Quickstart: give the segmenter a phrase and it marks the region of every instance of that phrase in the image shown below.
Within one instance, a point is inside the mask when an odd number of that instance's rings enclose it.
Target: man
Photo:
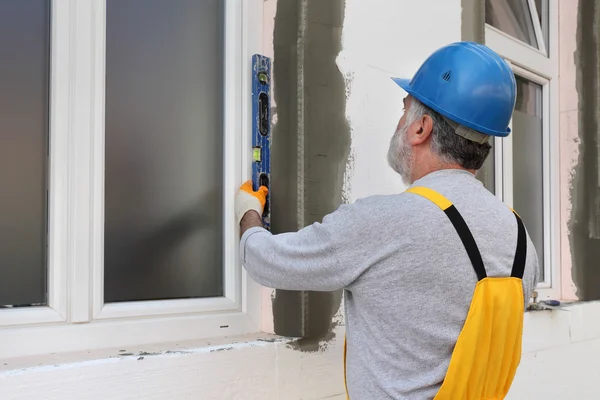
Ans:
[[[482,166],[490,151],[489,137],[506,136],[516,97],[515,78],[509,66],[486,46],[462,42],[441,48],[426,60],[412,80],[394,79],[409,95],[404,100],[405,109],[390,144],[388,159],[390,165],[410,188],[404,193],[386,196],[373,196],[342,207],[319,222],[297,232],[273,235],[262,228],[260,216],[266,194],[265,187],[255,193],[247,182],[236,198],[236,211],[242,227],[241,256],[248,273],[260,284],[278,289],[324,291],[345,290],[347,346],[346,374],[348,396],[353,400],[402,399],[502,399],[509,389],[520,359],[523,311],[537,281],[538,259],[533,245],[517,215],[483,187],[474,174]]]

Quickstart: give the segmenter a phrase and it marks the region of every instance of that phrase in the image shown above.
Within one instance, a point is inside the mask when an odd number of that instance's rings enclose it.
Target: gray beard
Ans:
[[[408,128],[408,124],[403,125],[405,126],[396,131],[391,139],[387,157],[389,166],[397,173],[401,176],[403,182],[407,187],[412,183],[410,179],[411,175],[411,169],[410,162],[412,155],[411,147],[406,141],[406,132]]]

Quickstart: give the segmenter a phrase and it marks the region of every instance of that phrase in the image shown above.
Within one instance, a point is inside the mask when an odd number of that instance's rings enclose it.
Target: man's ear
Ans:
[[[433,121],[430,116],[425,114],[418,120],[414,123],[412,129],[413,133],[410,141],[413,146],[421,144],[427,141],[430,136],[431,136],[433,128]]]

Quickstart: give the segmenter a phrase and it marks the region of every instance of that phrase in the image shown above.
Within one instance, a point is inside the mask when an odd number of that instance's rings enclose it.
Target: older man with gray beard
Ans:
[[[487,190],[474,176],[490,152],[489,137],[509,135],[508,125],[514,108],[516,91],[514,76],[508,65],[487,47],[473,43],[461,42],[443,47],[429,57],[411,80],[393,78],[409,95],[404,98],[405,109],[390,144],[388,162],[409,188],[406,192],[394,195],[369,197],[341,207],[321,221],[294,233],[274,235],[262,228],[260,215],[264,206],[265,187],[256,192],[246,183],[236,197],[236,210],[242,229],[241,258],[249,274],[259,283],[268,287],[291,290],[328,291],[344,289],[347,341],[346,372],[347,394],[353,400],[404,399],[502,399],[509,389],[520,359],[523,309],[537,282],[538,258],[519,216]]]

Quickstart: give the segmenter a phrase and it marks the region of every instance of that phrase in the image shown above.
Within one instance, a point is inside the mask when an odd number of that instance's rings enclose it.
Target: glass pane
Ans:
[[[488,189],[491,193],[495,194],[495,163],[494,146],[494,142],[493,137],[490,141],[492,148],[488,157],[484,163],[481,169],[476,174],[477,179],[481,181],[486,189]]]
[[[540,264],[540,281],[544,280],[544,235],[543,156],[542,86],[517,76],[517,98],[513,121],[513,197],[514,208],[522,218],[537,251]]]
[[[550,56],[549,47],[549,7],[548,0],[535,0],[538,15],[546,49],[548,56]]]
[[[223,140],[223,88],[224,50],[223,38],[224,16],[220,0],[107,0],[106,70],[105,273],[105,301],[110,302],[141,300],[221,296],[223,292],[223,228],[222,224]]]
[[[46,303],[47,274],[46,260],[47,188],[49,97],[50,8],[48,0],[2,0],[0,4],[0,184],[1,189],[0,206],[2,213],[0,220],[0,307],[11,306],[42,305]]]
[[[485,15],[486,23],[538,49],[538,47],[532,20],[527,0],[486,0]]]

